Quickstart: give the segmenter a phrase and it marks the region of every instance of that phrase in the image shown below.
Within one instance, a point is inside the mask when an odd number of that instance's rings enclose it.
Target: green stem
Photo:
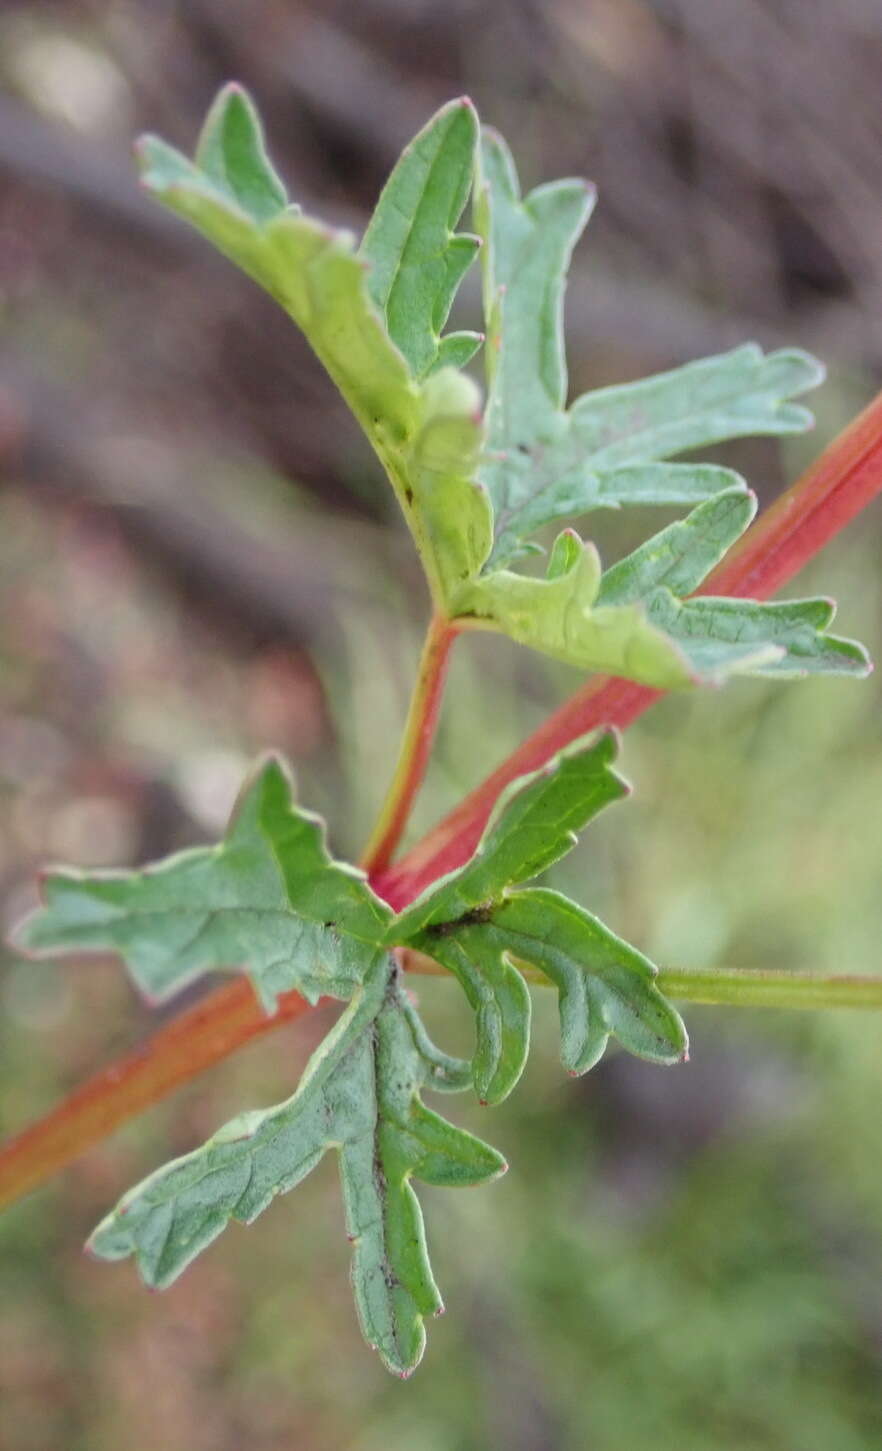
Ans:
[[[457,623],[435,612],[428,628],[394,774],[376,824],[362,855],[360,866],[370,875],[383,871],[388,865],[400,839],[423,779],[431,752],[446,676],[450,650],[458,630]]]
[[[719,970],[661,969],[656,980],[660,990],[668,996],[679,1000],[702,1004],[818,1009],[841,1007],[859,1009],[882,1009],[882,974],[870,976],[844,975],[822,976],[791,972],[740,969]]]
[[[882,1009],[882,974],[873,976],[842,975],[822,976],[803,973],[749,969],[659,969],[656,985],[667,997],[694,1004],[819,1009],[840,1007],[858,1009]],[[425,955],[409,949],[401,949],[403,966],[407,972],[419,975],[448,975],[448,969]],[[517,964],[523,976],[535,985],[554,986],[543,972],[519,960]]]

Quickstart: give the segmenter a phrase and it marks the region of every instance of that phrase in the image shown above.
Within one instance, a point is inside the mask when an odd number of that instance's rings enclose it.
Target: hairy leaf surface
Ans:
[[[420,1206],[410,1184],[411,1177],[432,1185],[455,1187],[483,1183],[505,1171],[505,1162],[496,1151],[426,1108],[420,1099],[423,1088],[461,1088],[465,1066],[433,1049],[387,958],[377,962],[336,1025],[309,1062],[295,1095],[280,1106],[239,1115],[196,1151],[165,1166],[129,1192],[92,1235],[88,1248],[102,1258],[119,1259],[133,1254],[146,1284],[165,1287],[234,1219],[250,1224],[277,1195],[292,1189],[332,1147],[338,1151],[348,1235],[353,1244],[352,1281],[363,1334],[391,1370],[406,1376],[418,1365],[425,1345],[424,1317],[444,1309],[428,1258]]]
[[[201,974],[218,969],[248,972],[266,1009],[273,1011],[278,993],[295,989],[314,1002],[322,994],[348,999],[372,965],[393,913],[369,888],[363,872],[329,857],[322,820],[292,803],[292,783],[279,760],[269,759],[244,789],[225,840],[218,846],[187,850],[139,873],[52,871],[43,880],[44,905],[22,923],[15,939],[24,950],[37,953],[106,950],[120,953],[139,989],[155,1002],[165,1000]]]
[[[581,181],[569,179],[542,185],[522,200],[515,165],[501,136],[483,132],[475,209],[476,225],[485,241],[482,257],[488,330],[487,364],[489,389],[487,457],[480,473],[495,510],[495,541],[491,564],[500,566],[522,552],[523,542],[543,524],[596,509],[634,503],[678,504],[697,501],[733,484],[731,471],[699,465],[664,463],[673,454],[744,434],[798,432],[811,424],[811,414],[788,400],[820,382],[824,371],[812,357],[795,349],[764,356],[754,344],[638,382],[585,394],[566,410],[567,384],[563,329],[563,297],[569,258],[593,208],[594,192]]]

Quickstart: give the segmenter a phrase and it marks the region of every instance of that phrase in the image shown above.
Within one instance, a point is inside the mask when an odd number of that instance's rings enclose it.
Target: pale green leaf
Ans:
[[[789,400],[821,384],[825,368],[809,354],[799,349],[782,349],[766,355],[756,343],[745,343],[731,350],[631,383],[598,389],[581,396],[571,407],[572,426],[579,450],[590,455],[594,469],[604,472],[660,459],[739,436],[793,434],[812,426],[812,413]]]
[[[437,332],[464,253],[458,241],[438,276],[428,265],[427,247],[440,244],[438,228],[441,211],[448,222],[461,193],[468,142],[459,132],[475,125],[473,112],[460,106],[448,114],[455,149],[444,165],[441,190],[417,188],[418,217],[397,284],[390,278],[388,296],[377,280],[377,261],[392,256],[390,206],[401,190],[397,181],[367,249],[373,265],[356,253],[353,235],[304,216],[298,207],[284,205],[284,193],[266,157],[253,105],[239,88],[226,88],[211,109],[194,164],[156,137],[145,137],[139,145],[142,182],[157,199],[186,219],[274,297],[303,332],[360,423],[390,479],[422,559],[436,606],[445,610],[452,590],[483,565],[492,541],[492,518],[485,492],[474,476],[482,434],[479,389],[448,365],[421,386],[399,345],[425,352],[429,314]],[[444,339],[432,358],[434,368],[462,359],[463,335]],[[369,289],[379,287],[396,320],[392,337]]]
[[[454,233],[471,188],[479,121],[470,100],[463,98],[444,105],[404,150],[384,189],[360,247],[361,256],[370,264],[368,283],[369,293],[385,318],[389,335],[405,356],[415,377],[421,378],[443,364],[463,365],[470,358],[482,339],[477,333],[454,333],[442,339],[441,334],[460,280],[476,255],[479,244],[477,237]]]
[[[428,927],[445,927],[497,899],[511,885],[532,879],[566,855],[576,843],[578,832],[607,805],[628,795],[629,785],[613,768],[618,748],[615,733],[608,731],[575,741],[537,771],[514,781],[501,793],[473,855],[465,865],[436,882],[391,923],[389,940],[401,945]]]
[[[426,1034],[387,960],[381,958],[307,1066],[296,1094],[281,1106],[236,1117],[200,1149],[163,1167],[129,1192],[93,1234],[88,1246],[95,1255],[115,1261],[133,1254],[146,1284],[165,1287],[234,1219],[250,1224],[278,1195],[297,1185],[330,1148],[338,1151],[348,1234],[353,1246],[352,1281],[363,1334],[391,1370],[409,1375],[421,1359],[425,1342],[424,1317],[444,1309],[428,1260],[421,1211],[409,1179],[444,1187],[483,1183],[506,1170],[499,1153],[426,1108],[420,1100],[424,1087],[459,1086],[460,1066],[451,1061],[452,1085],[444,1083],[448,1061],[434,1051],[426,1055]]]
[[[545,580],[501,570],[484,575],[461,593],[462,609],[484,628],[503,631],[516,640],[573,665],[632,679],[656,688],[674,688],[692,684],[721,684],[733,674],[766,674],[794,677],[812,673],[865,675],[871,666],[863,646],[825,633],[835,610],[826,600],[765,603],[736,599],[680,599],[678,595],[696,589],[746,528],[755,511],[755,499],[741,482],[698,505],[684,520],[672,524],[598,578],[597,554],[569,531],[560,536],[551,553]]]
[[[740,482],[697,506],[686,518],[667,527],[603,574],[598,595],[598,604],[602,606],[629,604],[644,599],[657,587],[666,587],[673,595],[684,596],[696,590],[750,523],[756,511],[756,497]]]
[[[580,542],[578,549],[571,531],[566,531],[565,538],[556,544],[550,559],[551,568],[546,578],[532,577],[504,569],[492,571],[463,587],[455,597],[457,613],[477,627],[506,634],[519,643],[581,669],[623,676],[660,689],[680,688],[696,683],[699,678],[678,644],[650,620],[642,604],[614,606],[597,604],[601,578],[600,563],[594,545]]]
[[[459,590],[479,572],[492,545],[492,515],[486,493],[475,476],[481,436],[480,397],[470,378],[444,367],[428,378],[422,389],[422,423],[416,438],[404,457],[405,499],[412,515],[412,530],[437,598],[450,605]]]
[[[831,601],[821,599],[766,603],[734,598],[677,598],[695,591],[748,525],[755,511],[755,498],[740,484],[700,504],[683,520],[669,526],[603,574],[598,595],[598,607],[642,605],[649,623],[664,633],[681,651],[696,679],[719,684],[732,674],[772,674],[792,678],[811,673],[866,675],[870,666],[863,646],[826,633],[836,611]]]
[[[726,471],[695,465],[665,465],[659,462],[686,450],[745,434],[795,432],[810,426],[811,414],[788,400],[820,382],[824,372],[814,359],[797,350],[783,350],[765,357],[754,344],[643,381],[585,394],[566,411],[567,382],[563,335],[563,297],[569,258],[593,206],[593,191],[572,179],[540,186],[522,200],[514,163],[502,139],[492,132],[483,133],[475,208],[476,227],[484,238],[483,262],[488,340],[486,355],[489,388],[487,451],[481,472],[495,511],[495,544],[490,562],[498,567],[522,552],[523,541],[543,524],[599,508],[634,503],[694,503],[733,483]]]
[[[295,989],[312,1001],[324,994],[347,999],[362,980],[387,929],[392,912],[371,890],[362,872],[329,857],[320,819],[292,803],[292,784],[279,760],[269,759],[244,788],[225,840],[218,846],[187,850],[139,873],[51,871],[43,881],[44,905],[22,923],[16,935],[17,946],[31,953],[110,951],[120,954],[139,989],[152,1000],[161,1002],[201,975],[212,970],[247,971],[266,1009],[273,1011],[279,993]]]
[[[722,683],[732,674],[772,675],[781,678],[798,678],[812,674],[866,676],[872,668],[867,652],[859,643],[826,633],[836,611],[832,600],[820,598],[765,603],[729,598],[699,597],[681,602],[662,588],[649,595],[644,602],[648,619],[680,647],[696,677],[710,683]]]

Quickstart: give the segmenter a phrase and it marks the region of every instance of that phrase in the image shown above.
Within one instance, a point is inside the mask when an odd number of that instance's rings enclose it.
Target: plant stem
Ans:
[[[450,650],[457,631],[455,623],[437,613],[432,616],[426,636],[394,774],[379,816],[362,856],[361,865],[368,874],[376,874],[386,869],[397,846],[423,779],[431,752],[447,671]]]
[[[252,1038],[304,1013],[307,1004],[294,992],[281,996],[276,1016],[266,1018],[246,980],[240,979],[215,991],[155,1035],[141,1050],[100,1073],[43,1118],[0,1150],[0,1204],[10,1202],[70,1162],[107,1133]],[[706,589],[765,597],[794,575],[882,489],[882,393],[822,454],[803,477],[764,514],[706,583]],[[615,678],[588,684],[552,716],[512,756],[394,868],[374,872],[373,884],[395,907],[402,907],[434,879],[468,859],[499,793],[509,781],[545,763],[563,745],[601,724],[628,725],[659,697],[660,693]],[[706,984],[682,973],[677,987],[668,973],[659,982],[673,997],[687,988],[709,991]],[[869,979],[869,986],[849,989],[852,1002],[863,992],[878,993],[878,979]],[[751,987],[773,1002],[768,976],[762,975],[763,988]],[[812,985],[799,999],[805,1002],[825,979],[809,979]],[[866,980],[834,979],[837,994],[845,983]],[[786,989],[795,996],[794,978],[789,978]],[[744,1003],[747,977],[739,977]]]
[[[754,968],[660,968],[655,981],[660,991],[682,1003],[716,1004],[727,1007],[826,1007],[882,1008],[882,972],[871,977],[819,977],[811,972],[777,972]],[[403,966],[421,977],[448,977],[448,969],[422,953],[406,948],[402,950]],[[537,987],[549,988],[555,986],[544,973],[527,962],[518,962],[519,972]]]
[[[783,971],[736,969],[722,970],[660,969],[656,981],[661,991],[671,998],[698,1004],[816,1009],[842,1008],[863,1009],[882,1009],[882,974],[871,976],[844,975],[821,976]]]
[[[89,1079],[50,1113],[7,1142],[0,1151],[0,1207],[12,1202],[130,1119],[255,1037],[305,1013],[311,1005],[294,992],[280,1000],[277,1015],[268,1018],[247,980],[241,976],[183,1012],[142,1046]]]
[[[844,1008],[859,1009],[882,1009],[882,974],[869,976],[847,975],[822,976],[788,971],[745,969],[662,969],[657,972],[656,984],[665,995],[678,1001],[705,1005],[750,1006],[814,1009]],[[448,976],[448,969],[419,952],[403,950],[404,965],[410,974]],[[541,970],[519,961],[518,968],[527,980],[538,986],[551,987],[553,983]]]

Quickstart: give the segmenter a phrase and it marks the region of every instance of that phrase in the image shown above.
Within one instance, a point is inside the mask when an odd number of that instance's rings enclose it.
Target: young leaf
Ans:
[[[368,291],[385,318],[389,334],[406,358],[417,379],[445,364],[464,365],[482,340],[480,334],[465,331],[440,337],[460,281],[477,253],[479,238],[454,233],[471,188],[478,129],[477,115],[469,99],[463,98],[444,105],[404,151],[387,182],[361,244],[360,255],[370,264]]]
[[[697,588],[744,530],[755,513],[755,500],[741,480],[698,505],[686,518],[667,527],[597,579],[599,566],[592,546],[582,546],[571,531],[560,536],[550,557],[548,578],[541,580],[502,570],[486,574],[460,596],[477,621],[567,662],[667,688],[693,683],[720,684],[733,674],[773,674],[796,677],[807,673],[866,674],[870,664],[862,646],[825,633],[834,615],[830,602],[813,600],[770,604],[739,600],[679,599]]]
[[[280,761],[270,758],[244,788],[224,841],[218,846],[183,851],[142,872],[50,872],[43,882],[44,905],[22,923],[15,938],[22,950],[40,954],[102,949],[119,953],[140,990],[153,1001],[162,1001],[209,970],[247,970],[266,1010],[273,1012],[278,994],[294,988],[313,1002],[321,995],[349,998],[371,965],[393,914],[369,887],[363,873],[328,856],[322,820],[292,803],[292,784]]]
[[[258,223],[267,221],[284,211],[288,204],[285,187],[275,171],[268,157],[259,116],[251,99],[241,87],[231,84],[222,89],[209,111],[196,147],[195,163],[217,187]]]
[[[480,400],[472,380],[445,367],[430,377],[422,388],[422,427],[404,457],[405,497],[411,513],[411,527],[436,599],[449,606],[459,590],[480,571],[492,545],[492,516],[485,491],[474,477],[481,438]]]
[[[93,1254],[112,1260],[134,1255],[146,1284],[164,1288],[234,1219],[250,1224],[276,1196],[297,1185],[331,1147],[338,1151],[348,1235],[353,1245],[352,1281],[363,1334],[393,1372],[408,1376],[420,1361],[425,1343],[424,1317],[444,1309],[427,1256],[421,1211],[409,1181],[413,1177],[429,1184],[454,1187],[483,1183],[505,1171],[505,1162],[497,1152],[428,1109],[420,1101],[424,1087],[461,1087],[461,1066],[434,1051],[388,960],[380,958],[308,1065],[294,1097],[277,1107],[238,1116],[198,1150],[165,1166],[129,1192],[95,1231],[88,1245]]]
[[[557,542],[550,558],[551,569],[543,580],[500,568],[463,587],[455,597],[458,617],[468,619],[473,626],[506,634],[515,641],[578,668],[622,676],[657,688],[674,689],[696,684],[700,680],[679,644],[651,621],[642,605],[597,606],[601,577],[600,563],[594,544],[579,542],[576,549],[571,531],[566,531],[566,550]]]
[[[870,667],[867,655],[862,646],[826,633],[836,611],[831,602],[823,599],[769,603],[707,597],[682,601],[676,597],[696,590],[749,523],[755,511],[755,498],[741,485],[721,493],[695,508],[684,520],[671,525],[603,574],[598,595],[599,608],[642,603],[648,621],[679,647],[697,679],[722,682],[729,674],[746,673],[797,677],[812,673],[865,675]]]
[[[476,228],[486,240],[482,256],[488,329],[488,448],[481,475],[495,510],[495,544],[490,564],[499,567],[522,552],[523,542],[543,524],[600,507],[619,507],[628,503],[674,504],[701,500],[734,482],[726,470],[660,462],[686,450],[743,434],[796,432],[810,425],[810,413],[787,400],[820,382],[824,372],[813,358],[795,349],[764,356],[755,344],[636,383],[585,394],[566,411],[567,382],[563,336],[563,293],[570,255],[593,207],[593,194],[582,182],[567,180],[540,186],[522,201],[513,160],[499,135],[484,131],[475,208]]]
[[[226,87],[213,105],[193,163],[156,137],[144,137],[138,147],[143,185],[160,201],[186,219],[274,297],[303,332],[363,428],[393,486],[423,562],[436,606],[446,609],[452,588],[481,568],[492,541],[492,521],[486,494],[474,476],[481,438],[480,395],[475,384],[448,365],[421,386],[410,362],[436,368],[463,353],[462,334],[443,340],[427,362],[426,350],[442,324],[465,258],[466,239],[449,237],[448,226],[460,196],[475,117],[469,107],[448,108],[426,134],[439,145],[438,165],[421,188],[413,182],[420,158],[414,154],[393,177],[362,256],[356,255],[352,234],[326,226],[285,203],[283,190],[267,159],[254,107],[239,87]],[[393,210],[408,197],[416,209],[395,276],[388,271],[395,252]],[[370,289],[380,293],[390,318],[391,337]],[[442,257],[438,267],[432,267],[431,248]]]

